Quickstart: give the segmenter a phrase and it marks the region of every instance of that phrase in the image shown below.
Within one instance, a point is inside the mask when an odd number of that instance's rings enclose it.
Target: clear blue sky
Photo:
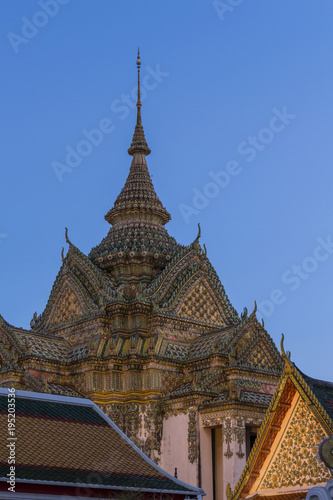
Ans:
[[[147,140],[152,152],[147,161],[157,193],[173,217],[167,229],[180,243],[189,244],[196,237],[198,221],[202,228],[202,241],[234,307],[241,313],[245,305],[251,312],[256,299],[267,330],[278,345],[284,331],[286,348],[299,368],[310,376],[332,380],[333,226],[333,140],[333,5],[331,0],[222,0],[171,0],[167,2],[127,0],[2,0],[0,4],[1,115],[0,252],[0,312],[9,323],[27,328],[34,312],[42,313],[61,262],[61,247],[65,246],[64,229],[67,225],[72,242],[86,253],[104,237],[110,226],[103,220],[123,185],[130,165],[129,148],[135,123],[134,95],[136,82],[136,50],[140,45],[144,86],[142,115]],[[92,129],[104,129],[84,142]],[[81,156],[67,156],[68,152],[79,149]]]

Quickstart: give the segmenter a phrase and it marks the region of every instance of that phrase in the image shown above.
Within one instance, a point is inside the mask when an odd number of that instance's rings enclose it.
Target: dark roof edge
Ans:
[[[180,490],[154,489],[150,488],[118,486],[103,485],[97,484],[80,483],[84,488],[99,489],[121,490],[134,491],[138,490],[147,492],[168,493],[174,494],[202,496],[206,494],[201,490],[195,491],[192,489],[187,490],[189,491]],[[22,479],[16,478],[15,483],[28,484],[49,485],[58,486],[62,485],[70,487],[77,487],[78,483],[63,482],[51,481],[47,481],[27,479]],[[0,482],[4,481],[8,481],[8,477],[0,477]],[[49,496],[43,493],[40,497],[44,500]],[[59,496],[51,494],[50,498],[59,498]],[[15,498],[19,498],[19,492],[15,493]],[[75,496],[68,496],[68,498],[79,498]],[[29,493],[20,492],[23,495],[31,494]],[[176,480],[173,476],[171,476],[175,483]],[[1,497],[1,490],[0,493],[0,499],[5,497]],[[20,497],[29,499],[25,496]],[[186,482],[181,484],[186,485]],[[195,487],[190,486],[190,489]],[[36,498],[35,496],[29,498]],[[90,498],[96,498],[95,496]],[[165,475],[167,474],[163,471]],[[182,482],[178,480],[178,482]]]

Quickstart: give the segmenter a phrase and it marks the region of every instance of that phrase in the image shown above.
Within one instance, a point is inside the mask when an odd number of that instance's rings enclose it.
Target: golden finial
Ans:
[[[207,249],[205,244],[203,245],[204,247],[204,256],[206,259],[207,255]]]
[[[61,254],[62,262],[66,261],[65,260],[64,255],[64,247],[62,247]]]
[[[257,303],[255,299],[254,304],[254,309],[252,314],[255,314],[257,311]]]
[[[141,64],[139,47],[138,50],[137,59],[138,79],[138,92],[137,105],[136,103],[137,109],[137,124],[141,124],[141,106],[142,106],[141,102],[140,83],[140,70]]]

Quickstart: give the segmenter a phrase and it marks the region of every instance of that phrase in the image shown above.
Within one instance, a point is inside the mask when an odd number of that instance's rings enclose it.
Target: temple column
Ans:
[[[200,443],[201,469],[200,473],[201,477],[201,488],[206,492],[205,500],[213,500],[213,472],[212,449],[212,429],[208,427],[204,427],[201,423],[200,428]]]
[[[233,490],[239,479],[246,463],[246,431],[244,418],[230,417],[226,417],[223,422],[222,448],[223,470],[223,495],[220,500],[227,500],[226,489],[229,483],[232,490]]]

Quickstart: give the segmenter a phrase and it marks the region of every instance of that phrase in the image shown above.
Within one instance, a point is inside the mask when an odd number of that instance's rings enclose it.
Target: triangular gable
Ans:
[[[324,464],[320,463],[316,455],[318,451],[317,445],[327,436],[322,426],[306,404],[298,390],[295,394],[290,411],[285,415],[285,420],[282,424],[283,429],[276,437],[276,442],[272,447],[272,453],[268,456],[263,468],[264,472],[257,483],[256,490],[262,490],[291,487],[295,486],[314,485],[329,480],[331,476],[330,472]]]
[[[306,488],[322,482],[326,482],[331,476],[329,470],[317,460],[318,445],[324,437],[330,435],[333,431],[333,422],[297,368],[285,357],[285,368],[274,396],[244,470],[234,492],[233,500],[249,496],[258,495],[268,498],[286,489],[285,494],[296,498],[301,498],[295,492],[295,488]]]
[[[34,316],[31,326],[34,331],[43,331],[52,329],[72,322],[88,316],[93,312],[97,311],[104,308],[106,303],[112,300],[116,295],[116,290],[114,284],[81,252],[74,245],[70,244],[69,250],[57,276],[44,311],[38,318]]]
[[[50,312],[49,317],[46,323],[46,327],[51,328],[77,320],[84,316],[86,307],[84,307],[84,303],[81,298],[78,290],[75,286],[73,280],[65,279],[60,287],[52,308]]]
[[[205,255],[201,255],[191,247],[186,247],[180,251],[142,294],[144,298],[148,298],[158,305],[163,312],[196,322],[200,321],[220,326],[235,324],[239,322],[237,311],[233,308],[214,269]]]
[[[183,318],[206,322],[221,326],[225,326],[226,322],[222,315],[222,308],[207,282],[203,279],[198,279],[192,286],[184,297],[177,308],[177,315]]]
[[[238,340],[237,347],[242,346],[238,352],[238,359],[246,362],[250,361],[251,365],[258,367],[259,369],[270,370],[274,367],[282,371],[283,363],[281,356],[271,338],[254,317],[251,325],[250,323],[249,325],[252,329],[245,332],[243,337]]]

